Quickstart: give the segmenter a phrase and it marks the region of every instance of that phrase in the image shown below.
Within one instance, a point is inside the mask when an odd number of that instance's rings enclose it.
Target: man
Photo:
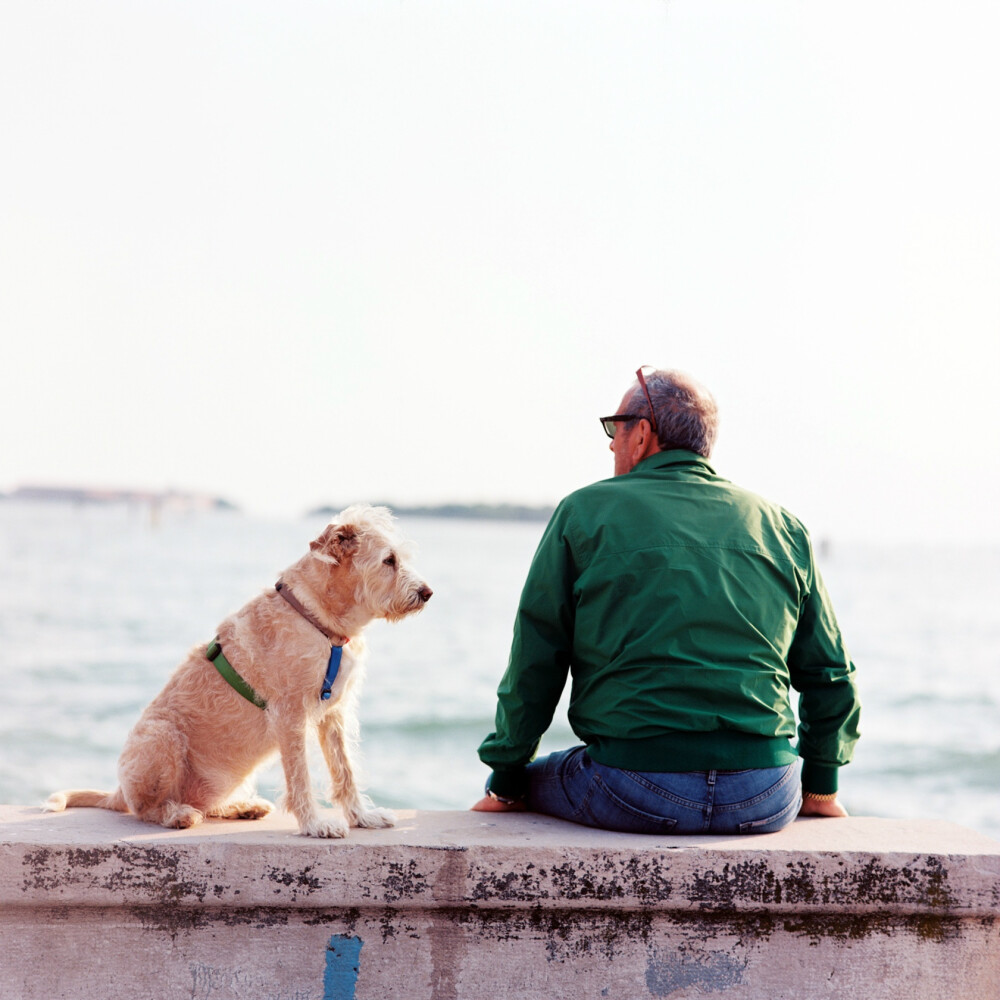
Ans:
[[[614,477],[578,490],[559,504],[539,544],[522,593],[507,670],[499,686],[495,730],[482,744],[478,755],[492,770],[485,797],[472,808],[482,811],[529,809],[605,829],[657,833],[761,833],[781,829],[798,815],[845,816],[837,797],[839,767],[851,760],[859,714],[853,664],[847,654],[804,527],[788,512],[718,477],[708,461],[716,438],[717,410],[711,394],[681,372],[641,370],[614,415],[601,419],[614,456]],[[573,678],[568,720],[583,745],[533,761],[540,738],[550,723],[568,674]],[[791,688],[799,692],[798,745],[791,701]]]

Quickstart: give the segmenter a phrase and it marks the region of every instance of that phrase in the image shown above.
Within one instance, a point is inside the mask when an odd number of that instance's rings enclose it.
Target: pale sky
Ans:
[[[994,2],[730,2],[695,0],[193,2],[15,0],[0,9],[0,492],[28,482],[175,489],[221,494],[254,513],[293,515],[322,502],[550,501],[613,470],[597,417],[614,411],[638,364],[683,368],[712,388],[723,413],[716,470],[794,510],[819,537],[999,541],[1000,374],[1000,10]]]

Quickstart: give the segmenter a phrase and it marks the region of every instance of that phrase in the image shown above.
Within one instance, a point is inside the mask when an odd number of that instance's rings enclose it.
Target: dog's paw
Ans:
[[[345,821],[316,820],[300,824],[300,835],[321,838],[341,839],[348,835],[349,829]]]
[[[273,804],[263,799],[255,799],[249,802],[240,804],[240,810],[238,814],[238,818],[252,820],[262,819],[270,814],[274,808]]]
[[[357,814],[354,825],[361,828],[385,828],[394,826],[397,818],[393,811],[385,808],[373,807]]]
[[[258,797],[246,800],[227,803],[210,812],[209,817],[236,820],[259,820],[270,814],[273,810],[273,805],[268,801]]]
[[[163,826],[170,828],[187,829],[199,824],[204,820],[204,814],[195,807],[184,804],[172,804],[165,809],[161,822]]]

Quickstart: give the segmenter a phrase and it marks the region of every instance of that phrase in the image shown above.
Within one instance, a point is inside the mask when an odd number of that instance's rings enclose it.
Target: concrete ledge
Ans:
[[[256,822],[212,822],[190,831],[166,831],[117,814],[85,809],[50,815],[28,807],[0,807],[0,949],[6,997],[360,998],[568,997],[822,997],[991,998],[1000,995],[1000,843],[947,822],[868,819],[800,820],[780,834],[744,838],[631,836],[594,831],[541,816],[405,811],[393,831],[356,831],[344,842],[299,838],[287,816]]]

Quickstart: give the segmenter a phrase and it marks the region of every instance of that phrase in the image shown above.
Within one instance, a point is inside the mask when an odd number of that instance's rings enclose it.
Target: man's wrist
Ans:
[[[520,799],[500,795],[488,788],[486,793],[489,798],[503,805],[514,805],[518,803]]]
[[[516,802],[522,800],[526,797],[528,781],[524,766],[511,768],[495,768],[486,783],[487,794],[496,796],[498,801],[508,800]]]
[[[838,767],[834,765],[823,764],[804,759],[802,765],[801,780],[803,794],[814,796],[831,795],[835,796],[838,790]]]

